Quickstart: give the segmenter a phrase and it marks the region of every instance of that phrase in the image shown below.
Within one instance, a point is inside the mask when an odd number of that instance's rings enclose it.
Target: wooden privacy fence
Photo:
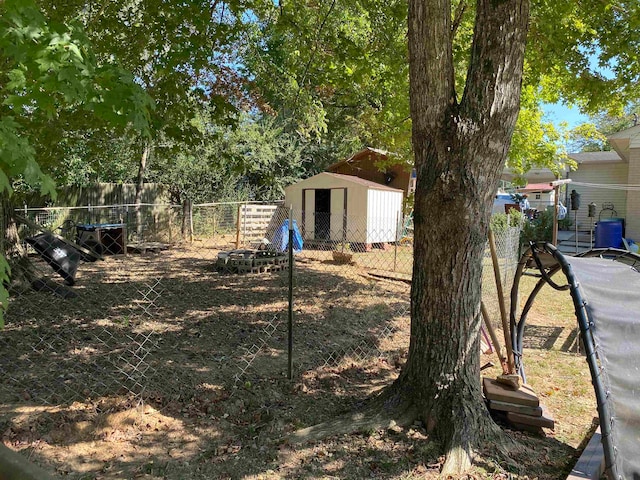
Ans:
[[[97,183],[82,187],[74,186],[58,187],[56,201],[51,206],[51,199],[37,194],[28,195],[23,201],[31,207],[46,206],[68,207],[89,206],[122,205],[135,204],[136,185],[131,183]],[[170,202],[166,186],[156,183],[145,183],[142,189],[140,203],[145,204],[165,204]]]

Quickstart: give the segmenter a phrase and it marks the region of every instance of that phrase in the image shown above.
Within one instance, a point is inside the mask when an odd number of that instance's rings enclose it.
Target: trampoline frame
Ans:
[[[605,472],[610,479],[617,480],[621,478],[615,463],[615,449],[611,439],[611,427],[608,401],[608,393],[601,378],[601,368],[598,362],[597,351],[591,328],[593,324],[589,321],[586,308],[586,301],[583,297],[576,277],[568,260],[557,249],[553,244],[542,242],[534,243],[532,242],[519,261],[514,278],[511,292],[510,323],[510,331],[516,369],[526,383],[523,360],[523,344],[524,330],[527,316],[537,295],[546,283],[556,290],[564,291],[569,290],[573,301],[581,338],[582,338],[595,392],[600,423],[605,462]],[[634,267],[640,267],[640,255],[628,251],[611,248],[601,248],[588,251],[576,256],[583,257],[599,257],[621,262]],[[523,275],[535,276],[539,279],[529,296],[519,316],[516,314],[519,307],[519,292],[520,280]],[[568,283],[564,285],[557,284],[552,278],[559,271],[563,272]],[[537,269],[538,273],[532,274],[526,271],[533,268]]]

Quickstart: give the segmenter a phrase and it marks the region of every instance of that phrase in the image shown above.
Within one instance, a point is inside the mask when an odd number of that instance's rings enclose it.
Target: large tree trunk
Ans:
[[[506,157],[518,112],[528,15],[528,0],[478,0],[472,53],[464,95],[458,104],[455,91],[451,39],[451,6],[449,0],[410,0],[409,15],[410,89],[413,128],[413,144],[418,179],[415,202],[415,247],[411,301],[411,338],[408,361],[394,388],[403,395],[410,395],[427,427],[444,442],[448,455],[445,472],[463,471],[469,466],[473,451],[494,429],[481,398],[479,375],[479,337],[482,264],[487,237],[491,204]]]
[[[455,91],[450,0],[409,0],[409,45],[412,136],[418,180],[415,196],[414,223],[414,259],[411,298],[411,338],[407,362],[396,382],[375,400],[366,414],[301,430],[292,436],[292,441],[303,441],[357,429],[376,428],[394,423],[406,424],[416,417],[422,419],[429,431],[441,440],[448,454],[442,474],[463,473],[470,466],[474,451],[488,440],[498,440],[499,431],[490,418],[481,397],[479,362],[479,341],[482,268],[492,202],[506,158],[518,113],[530,0],[478,0],[473,45],[464,93],[459,103]]]

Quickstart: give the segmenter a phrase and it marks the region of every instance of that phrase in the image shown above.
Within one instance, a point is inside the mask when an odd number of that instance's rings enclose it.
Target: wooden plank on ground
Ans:
[[[535,434],[544,436],[544,432],[542,428],[541,427],[524,424],[512,422],[510,422],[511,426],[516,429],[520,431],[523,431]]]
[[[531,416],[516,412],[507,412],[507,419],[512,422],[516,424],[521,424],[552,429],[554,429],[555,423],[553,418],[550,414],[546,407],[541,406],[542,410],[542,416]]]
[[[486,399],[534,407],[539,407],[539,399],[533,390],[528,385],[522,385],[518,390],[514,390],[505,385],[499,383],[495,380],[488,377],[483,377],[483,389]]]
[[[602,475],[604,471],[604,453],[601,438],[600,426],[597,428],[578,461],[567,478],[567,480],[582,480],[586,479],[593,480],[598,480]]]
[[[506,412],[510,412],[521,413],[527,415],[541,417],[543,412],[541,407],[536,407],[517,404],[504,402],[493,400],[489,400],[489,408],[493,410],[497,410]]]

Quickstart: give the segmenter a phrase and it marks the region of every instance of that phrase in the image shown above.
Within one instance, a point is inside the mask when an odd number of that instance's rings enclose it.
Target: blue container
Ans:
[[[623,236],[623,220],[619,218],[613,218],[609,219],[602,219],[597,222],[595,232],[595,248],[605,248],[609,247],[618,248],[622,248],[623,246],[622,240]]]

